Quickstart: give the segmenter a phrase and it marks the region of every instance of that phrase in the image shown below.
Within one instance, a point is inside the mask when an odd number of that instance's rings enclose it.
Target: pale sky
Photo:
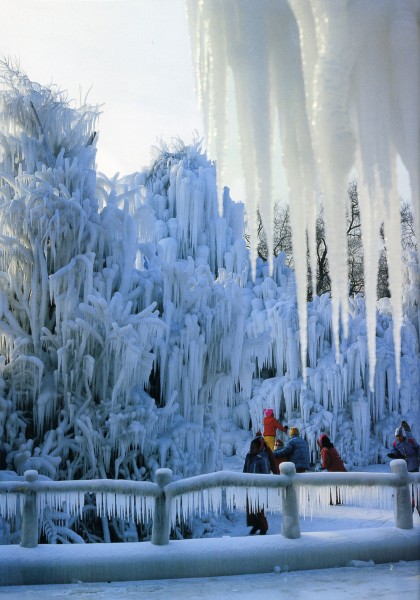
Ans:
[[[201,138],[203,131],[202,119],[197,106],[184,0],[0,0],[0,58],[16,58],[30,79],[44,85],[56,84],[79,104],[80,92],[83,99],[88,91],[88,103],[101,105],[97,161],[98,168],[110,177],[118,171],[122,174],[140,170],[151,162],[151,147],[161,138],[168,142],[179,135],[187,145],[191,142],[196,130]]]

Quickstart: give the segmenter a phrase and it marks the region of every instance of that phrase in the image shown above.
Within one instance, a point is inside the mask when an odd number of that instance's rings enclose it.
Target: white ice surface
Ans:
[[[420,561],[409,561],[390,564],[374,565],[367,562],[343,568],[305,571],[301,572],[259,574],[210,578],[141,581],[137,582],[80,584],[0,588],[0,597],[4,600],[38,600],[46,597],[50,600],[66,599],[89,600],[141,599],[156,600],[213,600],[220,598],[247,600],[270,597],[280,599],[293,596],[294,600],[354,600],[372,600],[379,597],[383,600],[390,600],[403,595],[404,600],[414,600],[418,598],[420,587]]]

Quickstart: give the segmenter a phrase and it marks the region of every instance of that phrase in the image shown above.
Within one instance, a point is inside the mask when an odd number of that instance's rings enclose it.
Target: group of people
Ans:
[[[293,426],[289,428],[278,421],[275,417],[273,409],[269,408],[264,411],[264,432],[258,431],[255,438],[251,441],[250,449],[246,456],[243,471],[244,473],[279,474],[279,463],[286,461],[293,462],[297,473],[304,473],[310,469],[310,456],[308,443],[300,434],[298,427]],[[318,443],[321,453],[321,470],[336,471],[347,471],[339,454],[328,436],[324,432],[318,439]],[[247,505],[247,526],[251,526],[250,535],[254,535],[259,531],[261,535],[265,535],[268,529],[268,523],[263,509],[256,511],[252,510]],[[283,445],[281,441],[276,439],[277,429],[289,435],[289,440]]]
[[[247,473],[274,474],[279,474],[279,463],[286,461],[294,462],[297,473],[303,473],[310,470],[310,459],[309,446],[305,439],[301,436],[298,427],[283,425],[275,418],[273,409],[269,408],[264,410],[263,433],[258,431],[255,438],[251,441],[250,449],[246,456],[243,471]],[[420,447],[412,434],[411,429],[406,421],[402,421],[395,431],[395,439],[392,450],[387,456],[394,459],[401,458],[407,462],[407,468],[409,472],[418,472],[420,463]],[[317,440],[320,450],[321,463],[318,471],[326,470],[330,472],[346,472],[346,468],[341,457],[328,436],[323,432]],[[247,525],[251,527],[250,535],[254,535],[259,531],[261,536],[267,533],[268,525],[263,509],[255,512],[247,505]],[[278,430],[289,434],[289,438],[286,444],[275,438]],[[336,488],[336,505],[341,503],[339,492]],[[332,495],[330,501],[333,505]]]

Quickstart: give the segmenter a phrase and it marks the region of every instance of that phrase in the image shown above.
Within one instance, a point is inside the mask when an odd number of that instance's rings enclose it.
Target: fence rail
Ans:
[[[0,481],[0,513],[5,519],[18,510],[17,506],[21,501],[22,527],[21,547],[37,547],[39,535],[39,514],[46,505],[56,506],[62,502],[70,504],[75,512],[83,510],[84,494],[96,493],[98,515],[106,511],[124,517],[136,515],[138,521],[151,517],[153,521],[151,542],[156,545],[169,544],[171,526],[178,517],[200,509],[220,508],[223,488],[231,503],[248,501],[263,507],[269,507],[270,502],[280,500],[282,516],[282,533],[285,538],[295,539],[300,537],[299,512],[299,491],[325,488],[328,492],[333,486],[342,489],[391,488],[392,492],[396,528],[413,529],[412,500],[412,490],[420,485],[420,473],[408,473],[405,460],[393,460],[390,464],[392,473],[362,473],[358,472],[336,473],[309,473],[297,474],[293,463],[281,463],[279,476],[249,474],[224,471],[173,481],[171,469],[157,469],[155,482],[140,482],[120,480],[93,480],[61,481],[39,480],[37,470],[26,471],[22,481]]]

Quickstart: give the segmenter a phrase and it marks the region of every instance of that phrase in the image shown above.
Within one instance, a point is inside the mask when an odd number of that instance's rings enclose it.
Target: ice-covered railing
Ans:
[[[335,473],[309,473],[297,474],[293,463],[281,463],[279,476],[220,471],[173,482],[171,469],[157,469],[155,482],[141,482],[121,480],[85,480],[56,482],[38,479],[37,470],[26,471],[23,481],[0,481],[0,516],[7,520],[20,511],[22,516],[22,534],[21,547],[36,547],[38,542],[38,523],[45,507],[60,509],[64,504],[68,513],[82,515],[85,494],[93,492],[96,496],[96,507],[98,516],[115,517],[143,522],[153,519],[151,542],[156,545],[169,544],[171,527],[175,526],[177,520],[185,521],[193,514],[203,514],[211,511],[220,512],[224,501],[228,508],[263,508],[269,511],[282,511],[282,533],[285,538],[295,539],[300,537],[299,514],[304,516],[315,507],[329,506],[331,494],[339,493],[342,501],[368,507],[390,508],[393,503],[396,528],[413,529],[412,494],[418,495],[420,491],[420,473],[408,473],[405,460],[393,460],[391,464],[392,473],[365,473],[357,472]]]
[[[105,516],[109,518],[115,517],[127,520],[131,518],[138,522],[150,521],[155,512],[155,502],[161,491],[159,485],[153,482],[101,479],[65,481],[38,480],[38,471],[30,470],[24,473],[24,480],[0,481],[0,517],[11,518],[19,511],[22,517],[22,538],[21,545],[25,547],[35,547],[38,542],[38,524],[45,508],[62,509],[64,505],[66,510],[70,515],[82,515],[83,508],[85,501],[85,494],[96,494],[96,509],[99,517]]]

